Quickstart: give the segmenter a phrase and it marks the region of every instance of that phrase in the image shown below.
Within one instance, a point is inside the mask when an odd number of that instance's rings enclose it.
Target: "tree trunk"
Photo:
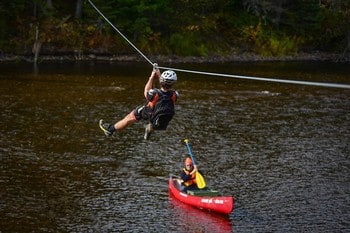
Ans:
[[[38,4],[35,0],[33,3],[33,17],[36,18],[37,18],[38,14]]]
[[[275,20],[274,20],[277,27],[278,29],[280,24],[281,18],[281,16],[284,11],[283,4],[287,1],[285,0],[280,0],[276,5],[276,15]]]
[[[54,8],[52,2],[52,0],[47,0],[47,7],[49,10],[53,10]]]
[[[39,30],[37,25],[36,28],[36,37],[33,47],[32,51],[34,54],[34,63],[36,64],[38,59],[41,47],[41,43],[39,39]]]
[[[77,0],[76,5],[75,18],[77,19],[81,19],[82,17],[82,10],[83,0]]]

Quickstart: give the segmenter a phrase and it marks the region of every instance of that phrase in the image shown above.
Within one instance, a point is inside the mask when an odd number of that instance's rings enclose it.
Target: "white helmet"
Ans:
[[[175,72],[171,70],[166,70],[168,71],[165,71],[161,74],[160,81],[161,84],[165,84],[170,86],[174,84],[177,80],[177,76]]]

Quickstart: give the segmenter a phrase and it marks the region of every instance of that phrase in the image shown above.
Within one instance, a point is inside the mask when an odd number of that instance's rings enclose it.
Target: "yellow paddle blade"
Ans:
[[[196,180],[198,188],[201,189],[206,187],[206,184],[204,179],[202,175],[197,171],[196,174]]]

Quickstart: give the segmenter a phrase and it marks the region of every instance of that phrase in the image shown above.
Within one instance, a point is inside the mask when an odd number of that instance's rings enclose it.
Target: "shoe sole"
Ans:
[[[111,133],[103,127],[103,119],[100,119],[99,124],[100,129],[103,131],[106,136],[111,136]]]

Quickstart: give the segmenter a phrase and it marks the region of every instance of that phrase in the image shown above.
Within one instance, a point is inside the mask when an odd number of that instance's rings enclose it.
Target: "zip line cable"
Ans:
[[[113,29],[118,32],[120,36],[126,40],[142,57],[152,65],[154,65],[153,64],[150,59],[147,58],[133,43],[125,36],[111,23],[95,5],[89,0],[88,1],[95,10],[103,17],[106,22],[110,24]]]
[[[234,75],[229,74],[215,73],[198,71],[181,69],[180,69],[158,66],[158,68],[167,69],[171,69],[175,71],[185,72],[190,73],[206,75],[217,76],[227,77],[241,79],[245,79],[262,81],[275,82],[281,83],[296,84],[304,85],[317,86],[330,87],[341,88],[350,89],[350,85],[344,84],[331,83],[317,82],[304,81],[290,80],[281,79],[273,78],[266,78],[250,76]]]
[[[341,84],[333,83],[317,82],[305,81],[291,80],[272,78],[267,78],[250,76],[236,75],[218,73],[208,72],[197,71],[184,69],[177,69],[177,68],[157,66],[159,68],[163,69],[167,69],[181,72],[197,74],[215,76],[234,78],[240,79],[244,79],[262,81],[274,82],[290,84],[294,84],[314,86],[329,87],[339,88],[350,89],[350,84]],[[153,66],[155,66],[155,63],[154,63],[145,55],[116,27],[109,21],[107,17],[105,17],[101,11],[93,4],[91,0],[88,0],[89,3],[116,32],[124,39],[149,63]]]

